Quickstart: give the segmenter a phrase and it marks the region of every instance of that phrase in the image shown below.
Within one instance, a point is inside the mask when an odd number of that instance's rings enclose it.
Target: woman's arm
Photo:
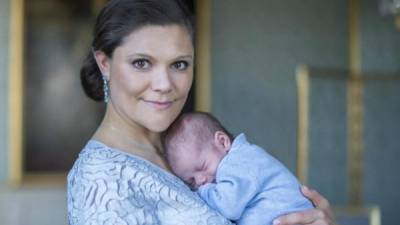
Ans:
[[[284,216],[279,217],[274,220],[274,225],[293,225],[297,224],[308,225],[338,225],[335,220],[334,216],[333,211],[327,199],[326,199],[316,191],[305,186],[301,188],[302,193],[309,199],[310,199],[316,208],[314,209],[297,212],[288,214]]]

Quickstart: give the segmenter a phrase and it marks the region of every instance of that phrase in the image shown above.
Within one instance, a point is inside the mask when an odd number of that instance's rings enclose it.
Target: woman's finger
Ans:
[[[336,223],[332,221],[335,221],[334,214],[332,209],[328,200],[321,195],[316,191],[307,187],[308,186],[302,186],[301,190],[306,197],[310,199],[316,208],[322,210],[324,217],[325,219],[330,221],[329,224],[336,224]]]
[[[321,195],[316,191],[307,187],[308,186],[302,186],[301,189],[302,193],[309,199],[310,199],[316,208],[326,209],[331,207],[328,201]]]
[[[297,224],[308,225],[335,225],[334,215],[331,208],[328,200],[326,199],[316,191],[305,186],[302,186],[301,190],[304,195],[315,205],[315,209],[313,209],[291,213],[280,217],[274,220],[274,225],[293,225]]]
[[[335,225],[335,224],[322,210],[318,209],[310,209],[312,210],[301,211],[293,213],[288,214],[280,217],[274,220],[273,224],[276,225],[293,225],[297,224],[308,225]]]
[[[319,211],[314,209],[310,209],[312,210],[308,210],[291,213],[283,216],[281,216],[274,220],[273,224],[276,225],[283,225],[304,224],[311,224],[319,218],[318,213],[319,215]]]

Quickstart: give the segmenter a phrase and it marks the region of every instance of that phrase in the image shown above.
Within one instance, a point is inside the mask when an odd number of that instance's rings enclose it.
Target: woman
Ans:
[[[100,13],[96,23],[92,48],[81,70],[82,85],[87,95],[95,100],[107,102],[106,112],[103,120],[95,133],[80,154],[68,176],[68,213],[70,224],[186,224],[231,224],[230,222],[209,208],[184,183],[169,172],[169,168],[163,157],[163,151],[160,139],[160,133],[165,130],[179,114],[187,98],[193,78],[194,51],[193,44],[194,30],[190,15],[184,6],[177,0],[110,0]],[[287,215],[276,220],[275,224],[334,224],[328,202],[315,191],[304,189],[303,193],[316,205],[317,209]]]

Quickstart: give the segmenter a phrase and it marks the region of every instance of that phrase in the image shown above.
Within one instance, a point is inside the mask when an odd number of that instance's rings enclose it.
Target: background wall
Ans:
[[[386,81],[368,82],[365,86],[364,103],[365,107],[364,120],[364,183],[363,198],[365,203],[375,203],[379,204],[382,210],[382,225],[394,225],[399,223],[400,193],[396,187],[400,185],[400,177],[397,172],[400,171],[399,159],[400,161],[400,141],[399,137],[400,131],[400,80],[395,81]],[[395,29],[393,18],[387,17],[382,17],[375,8],[377,4],[377,0],[363,0],[361,6],[361,28],[362,64],[362,71],[366,73],[391,73],[396,72],[400,76],[400,29]]]
[[[7,170],[7,158],[8,136],[7,134],[8,130],[7,118],[8,108],[8,59],[9,33],[9,1],[0,1],[0,184],[6,180]]]
[[[400,30],[395,28],[393,17],[388,16],[384,17],[380,15],[377,9],[378,1],[374,0],[361,0],[361,22],[360,26],[361,32],[361,36],[362,72],[399,72],[400,68]]]
[[[264,147],[295,172],[296,162],[297,109],[295,75],[296,66],[301,63],[316,67],[332,69],[349,69],[349,0],[325,1],[316,0],[302,1],[289,0],[283,1],[274,1],[254,0],[250,1],[230,0],[215,0],[211,2],[211,12],[212,112],[234,133],[245,132],[251,141]],[[362,194],[364,205],[377,204],[381,207],[383,225],[397,225],[400,195],[396,187],[400,185],[400,177],[396,174],[400,169],[398,162],[400,158],[400,141],[398,137],[400,129],[400,81],[365,82],[364,97],[364,152]],[[335,205],[346,205],[349,201],[348,191],[347,150],[347,107],[346,102],[347,90],[345,82],[336,81],[314,80],[311,88],[310,151],[310,163],[309,184],[325,195]],[[379,0],[361,0],[360,38],[362,73],[373,73],[400,72],[400,30],[395,29],[393,17],[384,17],[379,14],[378,8]]]
[[[277,157],[294,172],[296,167],[296,147],[297,114],[295,72],[296,68],[301,62],[313,66],[344,69],[348,67],[348,0],[328,1],[298,1],[294,0],[282,1],[272,1],[256,0],[250,1],[230,0],[228,1],[212,1],[212,85],[212,110],[234,133],[246,132],[250,140],[266,148]],[[336,203],[341,203],[346,189],[340,188],[334,192],[324,193]],[[345,183],[345,176],[337,176],[336,182]]]
[[[65,187],[53,186],[49,186],[25,187],[16,189],[12,188],[7,188],[0,186],[0,224],[5,225],[68,225],[67,214],[66,192]]]

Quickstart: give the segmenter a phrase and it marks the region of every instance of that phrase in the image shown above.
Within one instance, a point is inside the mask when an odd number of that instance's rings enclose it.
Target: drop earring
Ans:
[[[103,86],[104,102],[107,103],[108,103],[109,99],[109,81],[108,81],[106,76],[104,75],[102,75],[103,82]]]

